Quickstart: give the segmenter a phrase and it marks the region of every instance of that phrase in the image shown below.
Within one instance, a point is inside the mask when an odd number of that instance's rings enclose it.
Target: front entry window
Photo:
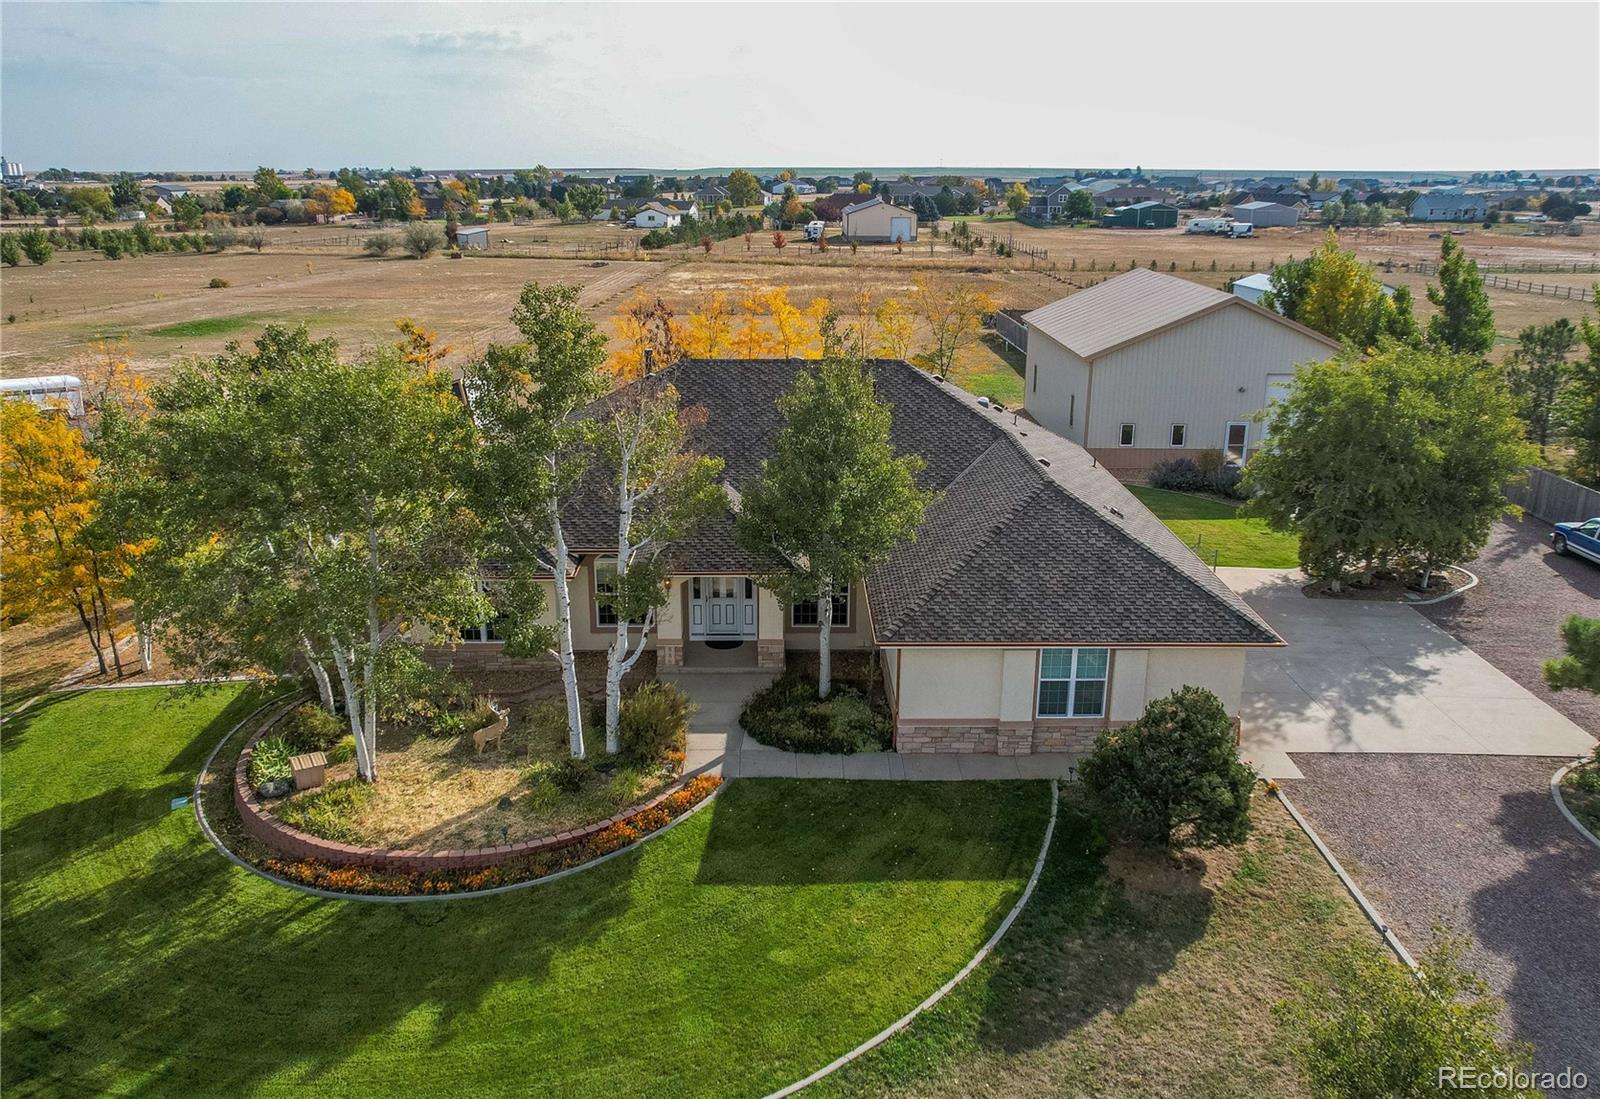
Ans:
[[[1041,651],[1039,674],[1037,713],[1039,717],[1102,717],[1105,713],[1109,672],[1109,650],[1105,648],[1049,648]]]
[[[1225,454],[1231,460],[1242,463],[1247,456],[1248,428],[1248,422],[1231,422],[1227,425]]]
[[[813,627],[819,625],[818,601],[806,600],[795,603],[792,609],[792,624],[797,627]],[[839,585],[833,598],[833,626],[849,628],[849,605],[848,586]]]

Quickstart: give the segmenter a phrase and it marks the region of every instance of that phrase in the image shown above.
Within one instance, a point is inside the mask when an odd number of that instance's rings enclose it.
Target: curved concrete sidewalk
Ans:
[[[757,743],[746,735],[737,722],[744,702],[751,692],[772,681],[770,672],[681,674],[673,677],[698,706],[688,737],[686,771],[719,774],[724,778],[753,777],[784,777],[871,780],[920,780],[1073,779],[1080,755],[1072,753],[1014,756],[935,754],[901,754],[893,751],[849,754],[808,754],[788,752]]]
[[[1248,658],[1241,708],[1243,727],[1241,754],[1268,778],[1298,778],[1301,774],[1290,753],[1411,753],[1574,757],[1592,751],[1594,737],[1409,606],[1395,603],[1305,598],[1299,589],[1304,580],[1298,570],[1222,568],[1218,574],[1290,642],[1287,649],[1253,651]]]

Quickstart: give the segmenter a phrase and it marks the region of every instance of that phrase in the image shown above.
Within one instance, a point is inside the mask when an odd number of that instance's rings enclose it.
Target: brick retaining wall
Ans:
[[[248,768],[256,744],[272,725],[268,723],[251,736],[234,769],[234,799],[245,831],[258,842],[281,855],[295,860],[314,859],[329,865],[408,873],[476,869],[504,864],[529,856],[581,843],[615,825],[623,823],[662,803],[685,785],[683,778],[677,781],[646,802],[629,807],[615,815],[582,828],[509,845],[437,851],[403,850],[358,847],[326,840],[291,827],[267,812],[248,780]]]
[[[910,721],[898,725],[895,736],[895,749],[904,754],[960,753],[973,754],[1023,755],[1060,752],[1089,753],[1101,729],[1122,727],[1128,722],[1060,723],[997,722],[949,723],[919,725]]]

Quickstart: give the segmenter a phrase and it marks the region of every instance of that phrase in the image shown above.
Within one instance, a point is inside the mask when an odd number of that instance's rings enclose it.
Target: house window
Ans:
[[[1243,462],[1247,454],[1248,431],[1248,422],[1228,422],[1226,432],[1225,454],[1231,460],[1238,462]]]
[[[505,640],[504,631],[504,615],[497,615],[485,623],[467,627],[462,630],[462,640],[468,642],[500,642]]]
[[[615,610],[604,599],[615,594],[616,586],[616,559],[609,557],[596,558],[594,569],[594,588],[597,625],[603,626],[615,626],[617,622]],[[631,626],[639,627],[643,625],[643,618],[637,618],[630,622]]]
[[[1100,717],[1105,715],[1109,672],[1109,650],[1105,648],[1048,648],[1042,650],[1040,659],[1037,709],[1038,717]]]
[[[1186,425],[1181,423],[1171,424],[1169,441],[1171,447],[1181,447],[1185,446],[1186,431]]]
[[[1129,447],[1133,446],[1135,437],[1135,425],[1131,423],[1121,423],[1119,433],[1119,445],[1125,447]]]
[[[791,611],[792,625],[796,627],[814,627],[819,625],[818,603],[814,600],[805,600],[794,604]],[[833,626],[848,628],[850,605],[848,587],[844,585],[839,585],[833,598]]]

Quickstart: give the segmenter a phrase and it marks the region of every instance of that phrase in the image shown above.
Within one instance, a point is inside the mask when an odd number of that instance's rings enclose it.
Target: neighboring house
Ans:
[[[1179,212],[1177,206],[1155,201],[1144,201],[1105,212],[1102,216],[1104,226],[1110,228],[1163,229],[1177,227]]]
[[[1120,477],[1142,476],[1158,461],[1213,449],[1243,462],[1259,444],[1262,427],[1251,418],[1286,391],[1298,363],[1329,358],[1339,350],[1339,343],[1242,298],[1177,277],[1139,268],[1023,315],[1027,336],[1025,408],[1037,423],[1082,446]]]
[[[636,227],[644,229],[669,228],[677,226],[686,218],[693,219],[698,216],[698,205],[692,201],[683,202],[666,200],[652,200],[641,205],[634,215]]]
[[[1296,226],[1300,219],[1300,211],[1298,207],[1274,202],[1262,201],[1251,201],[1232,206],[1228,211],[1234,220],[1247,223],[1257,227]]]
[[[1441,188],[1425,192],[1416,199],[1408,214],[1413,219],[1423,221],[1482,221],[1488,214],[1487,202],[1482,194],[1469,194],[1457,188]]]
[[[188,196],[191,192],[189,188],[179,185],[157,184],[153,189],[157,196],[171,202],[183,197]]]
[[[486,226],[465,226],[457,229],[455,245],[462,250],[488,250],[490,246],[490,229]]]
[[[731,201],[731,193],[726,186],[710,185],[695,190],[692,194],[693,199],[703,206],[709,208],[714,208],[724,201]]]
[[[1030,194],[1027,212],[1032,216],[1045,220],[1051,220],[1063,215],[1070,195],[1076,191],[1088,190],[1083,185],[1069,180],[1051,185]]]
[[[1084,451],[902,361],[877,359],[870,364],[879,397],[893,407],[892,438],[897,450],[923,457],[920,486],[936,493],[915,536],[834,601],[833,649],[875,654],[893,719],[893,747],[900,753],[1026,753],[1088,750],[1099,730],[1135,721],[1149,701],[1187,684],[1208,688],[1237,714],[1248,649],[1283,644],[1268,625]],[[686,405],[703,413],[696,449],[724,459],[728,506],[670,554],[668,600],[652,639],[657,673],[674,674],[704,667],[782,670],[791,652],[815,651],[818,644],[815,603],[785,606],[755,580],[762,567],[733,537],[739,487],[756,475],[783,423],[775,405],[807,364],[796,360],[684,360],[663,371]],[[597,655],[614,639],[614,624],[596,603],[615,567],[615,502],[580,492],[562,517],[568,545],[575,647]],[[495,640],[459,646],[450,659],[515,670]]]
[[[842,209],[843,237],[849,241],[872,242],[914,242],[917,238],[917,218],[912,210],[900,207],[875,196],[846,206]]]
[[[1165,189],[1144,185],[1121,185],[1096,190],[1093,184],[1089,188],[1094,194],[1094,201],[1097,208],[1102,210],[1144,203],[1157,203],[1176,206],[1177,196]]]

